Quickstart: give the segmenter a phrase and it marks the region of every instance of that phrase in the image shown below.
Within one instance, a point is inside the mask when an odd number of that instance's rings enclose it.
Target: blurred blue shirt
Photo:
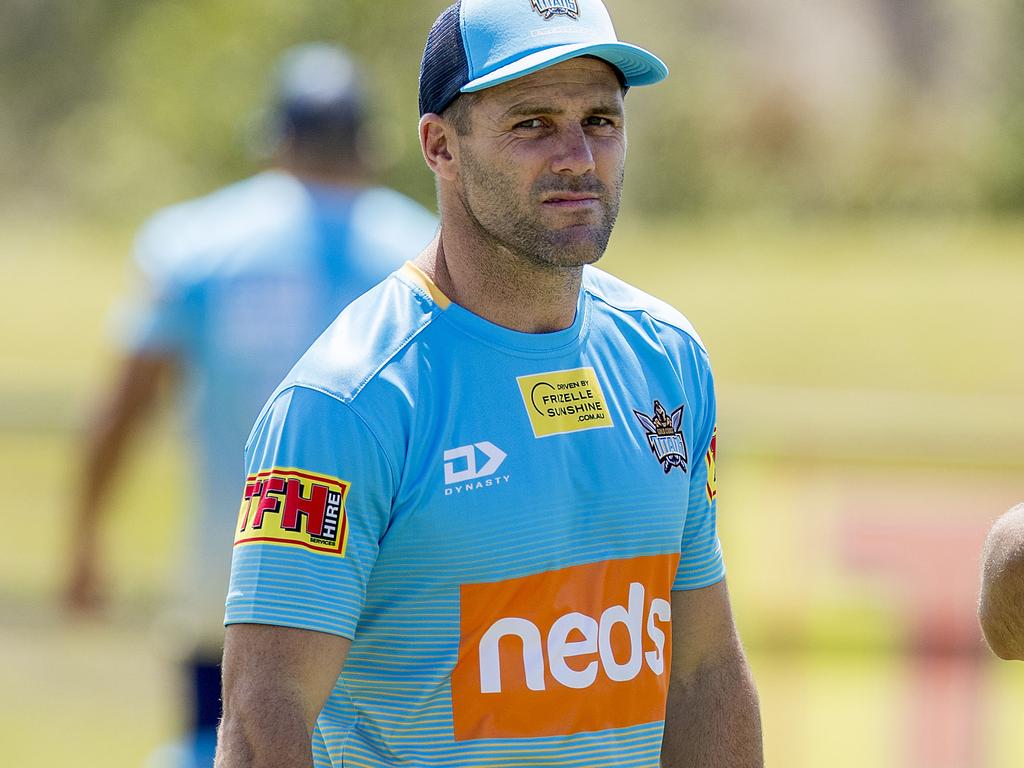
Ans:
[[[268,171],[199,199],[173,206],[156,214],[140,232],[134,257],[146,285],[146,296],[118,323],[122,341],[128,352],[168,354],[180,361],[188,418],[189,452],[195,470],[183,485],[192,492],[181,503],[196,506],[180,590],[202,633],[220,633],[232,535],[243,473],[243,444],[264,402],[304,351],[347,304],[418,253],[433,237],[438,223],[431,213],[406,197],[385,188],[345,188],[305,183],[285,172]]]

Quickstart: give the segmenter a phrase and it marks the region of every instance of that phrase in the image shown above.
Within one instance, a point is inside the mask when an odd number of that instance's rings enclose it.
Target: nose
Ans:
[[[589,139],[581,125],[576,124],[566,128],[560,132],[559,150],[552,162],[552,169],[553,173],[581,176],[595,170],[594,158]]]

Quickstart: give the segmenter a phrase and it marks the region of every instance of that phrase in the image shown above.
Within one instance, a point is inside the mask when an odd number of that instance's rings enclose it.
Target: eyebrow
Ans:
[[[565,113],[565,108],[541,103],[533,104],[525,103],[512,106],[504,113],[504,117],[524,117],[541,114],[558,116]],[[623,108],[614,102],[604,103],[588,109],[588,114],[609,115],[621,117],[623,113]]]

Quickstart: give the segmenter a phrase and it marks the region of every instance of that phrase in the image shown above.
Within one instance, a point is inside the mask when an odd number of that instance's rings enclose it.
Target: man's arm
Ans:
[[[661,760],[664,768],[760,768],[764,763],[758,697],[733,620],[725,580],[701,589],[672,592],[672,665]]]
[[[979,619],[986,639],[993,652],[1002,659],[1024,661],[1024,504],[1020,504],[1001,517],[991,529],[983,549],[982,580],[978,609]]]
[[[335,685],[350,647],[350,641],[339,636],[299,629],[255,624],[233,624],[226,629],[223,668],[223,717],[219,731],[215,768],[313,768],[311,738],[317,717]]]
[[[96,609],[101,601],[98,568],[98,542],[104,502],[112,480],[120,466],[126,445],[137,427],[153,409],[162,382],[174,367],[174,357],[150,353],[137,353],[125,359],[114,385],[106,396],[104,404],[94,415],[87,433],[84,461],[75,499],[72,548],[64,596],[65,602],[71,610],[84,612]]]

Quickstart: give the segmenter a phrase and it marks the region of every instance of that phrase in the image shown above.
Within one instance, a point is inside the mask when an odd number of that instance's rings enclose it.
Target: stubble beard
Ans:
[[[593,176],[575,177],[551,176],[536,182],[525,205],[517,196],[515,179],[498,169],[485,166],[464,149],[461,156],[462,182],[460,192],[465,210],[480,236],[493,245],[504,249],[537,267],[546,268],[578,268],[598,261],[605,252],[618,214],[623,180],[622,168],[612,190]],[[543,194],[557,191],[586,192],[598,195],[602,213],[600,220],[563,228],[552,228],[544,225],[540,216],[540,199]]]

